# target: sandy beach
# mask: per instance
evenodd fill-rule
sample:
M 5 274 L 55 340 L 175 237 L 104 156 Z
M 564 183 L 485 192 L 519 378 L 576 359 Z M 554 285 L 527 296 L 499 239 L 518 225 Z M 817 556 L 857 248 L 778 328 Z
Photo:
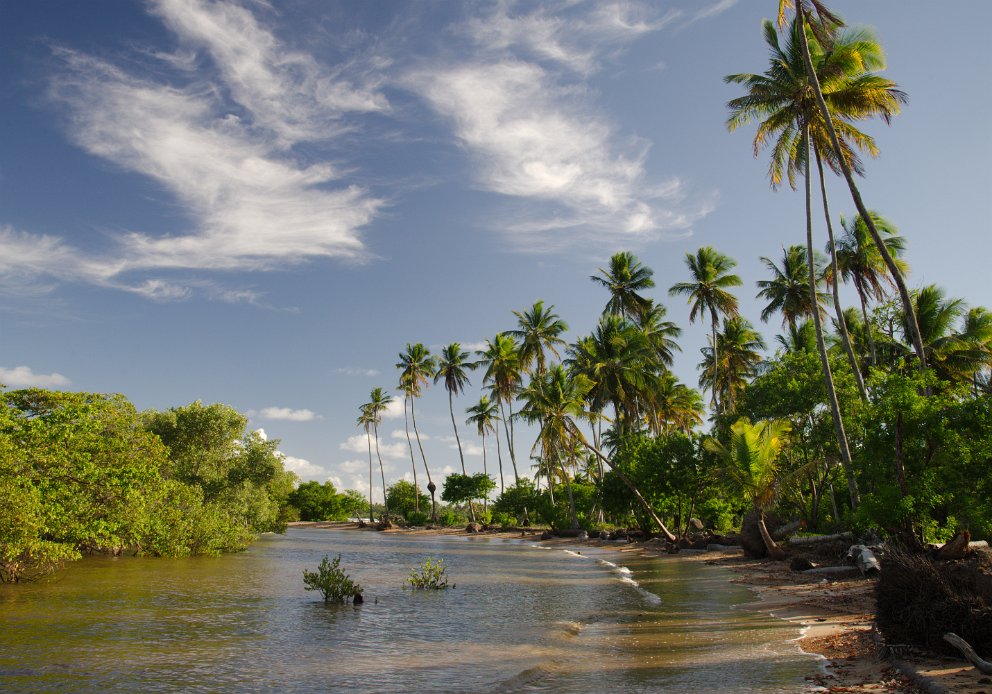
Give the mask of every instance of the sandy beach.
M 913 649 L 896 653 L 885 653 L 874 629 L 875 601 L 875 581 L 857 575 L 824 577 L 790 570 L 788 563 L 745 559 L 741 550 L 733 548 L 702 552 L 684 551 L 676 555 L 668 555 L 658 541 L 622 543 L 589 539 L 556 538 L 540 540 L 541 531 L 486 531 L 473 535 L 460 528 L 392 529 L 384 532 L 420 535 L 470 536 L 541 541 L 545 545 L 566 547 L 577 546 L 597 547 L 623 555 L 635 554 L 675 561 L 700 561 L 726 567 L 734 576 L 731 580 L 752 590 L 758 599 L 739 608 L 765 612 L 797 625 L 802 631 L 797 643 L 804 651 L 823 657 L 821 668 L 812 669 L 807 678 L 810 689 L 833 692 L 963 692 L 967 694 L 992 694 L 992 678 L 979 672 L 963 659 L 947 658 Z M 362 530 L 354 523 L 296 523 L 301 526 Z

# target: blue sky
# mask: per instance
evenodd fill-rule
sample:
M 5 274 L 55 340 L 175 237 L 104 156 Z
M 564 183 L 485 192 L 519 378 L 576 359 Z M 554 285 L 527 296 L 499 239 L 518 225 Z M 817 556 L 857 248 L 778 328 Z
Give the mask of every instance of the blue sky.
M 706 327 L 687 323 L 687 306 L 666 296 L 667 287 L 685 277 L 683 255 L 708 244 L 738 259 L 743 312 L 757 324 L 761 305 L 753 297 L 763 255 L 775 257 L 804 234 L 801 194 L 768 188 L 765 156 L 752 158 L 752 129 L 728 134 L 725 105 L 740 90 L 721 81 L 730 72 L 762 72 L 768 62 L 759 23 L 778 7 L 775 1 L 407 3 L 187 0 L 68 2 L 37 0 L 0 9 L 0 383 L 124 393 L 140 408 L 165 408 L 198 400 L 231 403 L 274 438 L 299 476 L 367 490 L 367 451 L 354 419 L 373 386 L 396 387 L 396 358 L 407 342 L 475 345 L 514 325 L 513 313 L 543 298 L 571 325 L 570 338 L 591 330 L 607 296 L 588 279 L 616 250 L 630 249 L 655 271 L 658 297 L 684 329 L 675 373 L 693 386 Z M 893 220 L 908 239 L 913 286 L 935 282 L 972 305 L 992 306 L 988 277 L 992 141 L 986 128 L 992 60 L 984 49 L 992 4 L 977 0 L 943 3 L 838 0 L 830 5 L 852 24 L 874 26 L 887 52 L 890 76 L 911 98 L 892 126 L 868 125 L 883 154 L 869 163 L 862 189 L 868 205 Z M 417 405 L 428 461 L 437 477 L 458 467 L 444 390 L 433 387 Z M 388 479 L 410 474 L 401 410 L 383 423 Z M 463 425 L 470 472 L 483 468 L 478 438 Z M 830 188 L 835 215 L 853 213 L 846 189 L 834 181 Z M 479 393 L 478 377 L 455 409 L 460 426 Z M 518 457 L 526 461 L 532 435 L 518 439 Z M 779 326 L 759 325 L 769 343 Z

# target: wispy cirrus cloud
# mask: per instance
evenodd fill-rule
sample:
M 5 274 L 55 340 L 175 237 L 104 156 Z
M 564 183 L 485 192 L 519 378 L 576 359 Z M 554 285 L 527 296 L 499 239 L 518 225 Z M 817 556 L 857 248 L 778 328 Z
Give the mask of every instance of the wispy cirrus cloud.
M 707 203 L 686 203 L 687 187 L 676 176 L 660 182 L 649 180 L 644 167 L 650 143 L 631 135 L 625 135 L 600 111 L 586 77 L 598 70 L 601 61 L 642 36 L 662 29 L 681 15 L 675 11 L 660 16 L 651 5 L 636 3 L 555 3 L 527 11 L 514 2 L 497 3 L 487 15 L 469 20 L 455 30 L 476 45 L 471 59 L 460 62 L 447 57 L 410 70 L 404 83 L 452 126 L 455 138 L 473 158 L 477 186 L 516 200 L 520 205 L 499 220 L 517 249 L 548 252 L 606 236 L 623 243 L 637 243 L 667 232 L 682 233 L 711 208 Z
M 173 31 L 181 49 L 174 54 L 145 52 L 149 65 L 133 59 L 126 68 L 64 46 L 54 48 L 60 65 L 50 84 L 51 102 L 65 110 L 67 134 L 81 149 L 158 183 L 178 205 L 187 219 L 168 234 L 154 234 L 138 229 L 112 234 L 110 248 L 86 253 L 57 238 L 4 229 L 0 235 L 0 246 L 22 276 L 89 282 L 163 300 L 183 299 L 197 292 L 219 300 L 257 302 L 259 296 L 251 290 L 223 290 L 197 276 L 177 280 L 174 272 L 199 273 L 224 270 L 273 270 L 317 258 L 363 260 L 369 256 L 360 232 L 378 216 L 385 203 L 363 187 L 350 182 L 348 173 L 326 157 L 302 161 L 293 148 L 301 144 L 324 142 L 354 127 L 345 120 L 351 114 L 387 111 L 389 106 L 369 68 L 357 62 L 331 67 L 287 46 L 246 7 L 227 1 L 159 0 L 149 10 Z
M 379 369 L 359 367 L 340 367 L 334 369 L 334 373 L 337 374 L 351 376 L 358 376 L 371 377 L 378 376 L 380 373 Z
M 27 388 L 31 387 L 44 388 L 58 388 L 70 385 L 71 381 L 60 373 L 55 372 L 47 374 L 34 372 L 31 367 L 21 365 L 10 368 L 0 367 L 0 383 L 10 388 Z

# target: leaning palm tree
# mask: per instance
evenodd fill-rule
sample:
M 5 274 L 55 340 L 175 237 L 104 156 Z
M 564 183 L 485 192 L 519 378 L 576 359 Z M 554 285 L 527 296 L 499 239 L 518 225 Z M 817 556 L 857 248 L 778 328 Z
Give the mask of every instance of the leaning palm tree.
M 926 369 L 924 345 L 913 306 L 912 298 L 901 271 L 893 256 L 889 253 L 854 180 L 851 162 L 843 154 L 844 148 L 837 131 L 837 125 L 825 98 L 825 94 L 815 68 L 805 27 L 808 20 L 816 37 L 829 47 L 830 37 L 843 23 L 818 0 L 779 0 L 778 23 L 780 29 L 785 23 L 785 14 L 788 9 L 795 8 L 795 23 L 798 28 L 799 48 L 804 67 L 834 154 L 860 216 L 864 218 L 867 228 L 883 259 L 898 289 L 908 331 L 921 368 Z
M 431 519 L 436 522 L 436 504 L 435 493 L 437 487 L 433 482 L 424 452 L 421 439 L 417 425 L 414 406 L 416 398 L 420 396 L 428 384 L 429 378 L 435 373 L 435 362 L 428 349 L 421 342 L 413 345 L 408 343 L 405 352 L 399 354 L 400 361 L 395 365 L 401 371 L 400 386 L 409 405 L 410 413 L 418 446 L 428 479 L 428 489 L 431 495 Z M 417 500 L 416 467 L 414 463 L 415 511 L 419 512 L 419 504 Z M 409 438 L 409 428 L 407 434 L 408 443 L 411 447 L 411 461 L 412 459 L 412 445 Z
M 784 551 L 777 545 L 768 530 L 765 521 L 765 514 L 777 495 L 782 475 L 777 462 L 791 427 L 785 420 L 763 421 L 753 424 L 744 417 L 731 426 L 729 442 L 725 444 L 712 437 L 704 440 L 704 447 L 723 461 L 726 474 L 738 485 L 745 496 L 752 504 L 758 516 L 758 527 L 769 556 L 776 561 L 786 559 Z
M 370 485 L 369 488 L 369 523 L 374 522 L 372 507 L 373 471 L 372 444 L 372 436 L 371 431 L 375 417 L 368 402 L 360 407 L 360 413 L 356 423 L 364 428 L 367 437 L 369 458 Z
M 382 419 L 382 416 L 394 399 L 386 393 L 383 388 L 377 387 L 371 391 L 370 400 L 363 408 L 368 408 L 369 414 L 372 421 L 374 436 L 376 453 L 380 467 L 385 508 L 384 518 L 388 519 L 389 515 L 388 500 L 386 497 L 386 489 L 383 464 L 379 444 L 378 429 Z
M 544 301 L 537 301 L 530 310 L 518 311 L 513 312 L 518 321 L 518 329 L 506 331 L 518 340 L 521 367 L 539 375 L 545 369 L 546 351 L 559 358 L 557 347 L 567 344 L 560 336 L 569 329 L 567 325 L 553 310 L 554 305 L 544 309 Z
M 599 268 L 599 275 L 594 275 L 589 278 L 609 290 L 610 298 L 603 313 L 623 316 L 633 319 L 651 307 L 649 300 L 638 293 L 655 286 L 652 276 L 654 271 L 641 264 L 635 255 L 624 250 L 611 256 L 608 269 Z
M 863 219 L 859 216 L 849 219 L 841 216 L 842 235 L 836 240 L 834 245 L 837 261 L 837 272 L 842 279 L 853 284 L 859 298 L 862 316 L 866 326 L 871 324 L 868 315 L 868 298 L 881 302 L 887 295 L 886 287 L 894 287 L 894 283 Z M 909 270 L 907 264 L 901 257 L 905 249 L 905 241 L 893 223 L 875 212 L 870 212 L 871 217 L 889 253 L 904 274 Z M 876 345 L 870 329 L 868 335 L 872 366 L 878 364 Z M 828 281 L 834 280 L 828 275 Z
M 499 333 L 491 340 L 487 340 L 485 349 L 477 351 L 480 366 L 485 368 L 483 383 L 489 385 L 500 408 L 514 475 L 515 483 L 520 483 L 515 454 L 512 418 L 513 414 L 512 403 L 520 386 L 522 374 L 518 345 L 511 334 Z M 508 417 L 505 408 L 510 408 Z
M 492 433 L 496 436 L 500 478 L 500 493 L 502 494 L 505 490 L 502 460 L 499 448 L 499 430 L 496 423 L 499 419 L 497 403 L 490 401 L 488 397 L 483 395 L 477 404 L 468 408 L 466 412 L 470 415 L 466 421 L 467 424 L 474 424 L 482 440 L 484 473 L 488 475 L 486 451 L 486 433 Z
M 677 539 L 667 528 L 631 480 L 600 451 L 589 443 L 576 424 L 576 419 L 582 418 L 586 394 L 592 385 L 584 375 L 569 375 L 561 365 L 556 365 L 540 377 L 534 379 L 522 395 L 524 404 L 520 412 L 522 418 L 539 426 L 538 438 L 535 445 L 557 452 L 573 450 L 576 445 L 581 445 L 612 469 L 631 492 L 645 511 L 669 541 L 673 542 Z
M 467 372 L 477 367 L 477 363 L 469 361 L 469 353 L 461 350 L 460 344 L 456 342 L 444 347 L 437 364 L 437 370 L 434 376 L 435 383 L 443 379 L 449 398 L 449 410 L 458 448 L 462 470 L 462 474 L 467 476 L 463 452 L 455 420 L 453 408 L 453 396 L 462 393 L 465 387 L 470 384 Z
M 735 317 L 738 313 L 738 303 L 736 297 L 727 290 L 731 287 L 743 285 L 740 277 L 730 272 L 736 265 L 736 261 L 708 246 L 698 249 L 695 255 L 686 254 L 685 258 L 691 277 L 690 281 L 677 283 L 669 289 L 669 294 L 685 296 L 690 304 L 690 322 L 694 323 L 699 316 L 700 320 L 705 313 L 709 313 L 711 322 L 711 346 L 714 351 L 714 363 L 718 365 L 717 346 L 717 331 L 720 316 Z M 713 390 L 711 402 L 714 409 L 718 408 L 717 393 Z
M 760 258 L 771 274 L 771 279 L 756 281 L 759 290 L 757 297 L 769 301 L 760 314 L 761 321 L 767 322 L 774 313 L 781 312 L 783 319 L 783 325 L 788 325 L 791 331 L 796 331 L 797 321 L 812 315 L 813 306 L 806 276 L 807 270 L 806 249 L 798 244 L 783 248 L 781 266 L 773 260 L 763 256 Z M 818 310 L 822 311 L 822 306 L 827 296 L 818 290 L 816 303 Z

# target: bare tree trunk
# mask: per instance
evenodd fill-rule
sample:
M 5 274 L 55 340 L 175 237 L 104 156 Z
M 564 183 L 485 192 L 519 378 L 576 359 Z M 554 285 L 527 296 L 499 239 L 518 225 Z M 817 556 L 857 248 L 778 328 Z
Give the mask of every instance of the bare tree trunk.
M 579 527 L 570 478 L 566 469 L 561 465 L 563 475 L 565 480 L 568 497 L 571 520 L 571 525 L 572 529 L 578 529 Z
M 414 481 L 415 491 L 414 498 L 415 508 L 415 512 L 419 514 L 419 487 L 417 479 L 417 474 L 414 453 L 412 445 L 412 440 L 410 436 L 409 424 L 408 403 L 410 399 L 409 394 L 404 394 L 404 411 L 406 438 L 408 442 Z
M 499 471 L 501 496 L 505 490 L 503 468 L 499 436 L 499 429 L 498 425 L 493 429 L 496 437 Z
M 872 366 L 877 366 L 877 358 L 876 347 L 872 329 L 867 312 L 867 307 L 865 295 L 859 283 L 855 282 L 855 287 L 858 294 L 862 312 L 862 314 L 869 343 L 871 356 Z
M 449 389 L 448 393 L 449 397 L 449 410 L 458 448 L 462 470 L 462 474 L 467 477 L 467 472 L 465 467 L 463 451 L 461 446 L 453 410 L 453 393 Z M 469 504 L 470 518 L 473 523 L 476 519 L 474 509 L 470 499 Z M 484 445 L 484 438 L 483 440 L 483 447 Z
M 488 478 L 486 446 L 485 434 L 483 429 L 482 437 L 483 459 L 484 473 Z M 483 498 L 484 504 L 484 512 L 488 512 L 488 493 L 487 496 Z M 471 519 L 474 521 L 474 517 Z
M 832 287 L 833 301 L 839 329 L 841 333 L 842 341 L 850 363 L 857 387 L 863 401 L 868 403 L 868 395 L 858 362 L 851 343 L 841 305 L 839 293 L 839 272 L 832 223 L 829 211 L 825 182 L 821 158 L 818 146 L 814 145 L 814 150 L 818 170 L 823 209 L 827 228 L 833 278 Z M 814 294 L 814 306 L 816 306 L 816 300 Z
M 923 342 L 911 296 L 899 268 L 880 235 L 868 210 L 864 204 L 849 164 L 842 151 L 832 118 L 823 96 L 821 88 L 811 58 L 805 30 L 805 18 L 801 3 L 797 3 L 797 20 L 803 57 L 808 77 L 814 89 L 815 96 L 845 178 L 857 209 L 864 221 L 898 289 L 903 306 L 906 322 L 909 328 L 914 348 L 920 363 L 920 368 L 925 370 L 927 366 Z
M 819 309 L 814 309 L 813 316 L 816 338 L 826 389 L 842 463 L 848 480 L 848 486 L 853 510 L 857 508 L 860 502 L 856 481 L 853 475 L 853 464 L 830 368 L 829 361 L 824 340 Z M 809 161 L 810 133 L 808 123 L 804 128 L 804 144 L 807 154 L 805 172 L 806 236 L 807 252 L 808 282 L 810 293 L 815 306 L 816 280 L 813 255 L 811 201 L 811 187 Z
M 389 516 L 388 497 L 387 499 L 383 464 L 379 447 L 378 430 L 377 423 L 374 424 L 375 442 L 376 454 L 379 462 L 382 482 L 383 493 L 384 499 L 385 517 L 388 521 Z
M 503 420 L 504 428 L 508 443 L 507 445 L 509 450 L 511 461 L 513 467 L 515 479 L 515 483 L 519 484 L 519 478 L 518 471 L 515 459 L 515 453 L 512 444 L 512 439 L 504 407 L 502 400 L 500 400 L 500 409 Z M 512 409 L 511 411 L 511 418 L 512 416 Z
M 436 487 L 433 483 L 420 438 L 415 415 L 414 403 L 415 397 L 411 397 L 410 402 L 410 411 L 418 446 L 428 478 L 428 489 L 431 495 L 431 514 L 432 522 L 437 522 L 436 507 L 436 502 L 435 497 Z
M 368 425 L 365 426 L 368 443 L 370 474 L 369 505 L 369 521 L 370 523 L 374 522 L 372 507 L 373 468 L 371 431 Z

